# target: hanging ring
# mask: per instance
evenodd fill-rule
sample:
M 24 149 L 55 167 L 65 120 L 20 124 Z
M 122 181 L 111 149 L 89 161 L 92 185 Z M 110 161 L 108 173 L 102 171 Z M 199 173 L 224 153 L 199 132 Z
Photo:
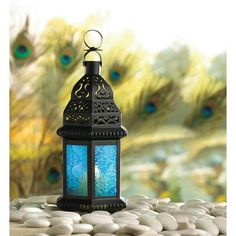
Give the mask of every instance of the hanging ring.
M 100 61 L 101 62 L 99 62 L 102 67 L 102 58 L 99 52 L 97 51 L 102 51 L 102 49 L 100 49 L 100 48 L 102 44 L 103 38 L 102 34 L 97 30 L 91 29 L 87 31 L 86 31 L 84 35 L 83 40 L 84 43 L 88 49 L 85 49 L 86 53 L 84 54 L 84 58 L 83 63 L 85 66 L 85 59 L 87 55 L 91 52 L 95 52 L 99 55 Z M 100 42 L 99 46 L 97 47 L 90 46 L 86 41 L 85 39 L 87 34 L 88 33 L 92 31 L 97 32 L 99 35 L 101 39 Z
M 83 41 L 86 46 L 90 49 L 93 48 L 91 49 L 100 50 L 102 49 L 98 49 L 101 47 L 103 41 L 103 37 L 101 33 L 97 30 L 93 29 L 89 29 L 91 30 L 86 31 L 83 37 Z M 94 47 L 89 45 L 86 41 L 86 36 L 89 32 L 93 32 L 91 31 L 98 33 L 100 37 L 100 43 L 98 47 Z

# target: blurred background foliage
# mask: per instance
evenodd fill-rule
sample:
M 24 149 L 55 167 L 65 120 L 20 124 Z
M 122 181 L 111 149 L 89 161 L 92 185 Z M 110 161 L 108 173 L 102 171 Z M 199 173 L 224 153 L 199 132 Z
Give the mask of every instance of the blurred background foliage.
M 170 197 L 175 201 L 182 201 L 194 198 L 200 198 L 211 201 L 225 201 L 226 189 L 226 176 L 225 172 L 226 150 L 226 53 L 209 58 L 187 45 L 175 42 L 164 50 L 150 53 L 141 45 L 136 40 L 132 32 L 124 32 L 117 35 L 104 35 L 102 76 L 112 85 L 116 101 L 122 111 L 123 125 L 128 129 L 129 135 L 122 140 L 122 180 L 121 190 L 124 197 L 133 194 L 145 194 L 155 197 Z M 92 26 L 99 27 L 103 20 L 93 16 L 86 21 L 78 25 L 72 25 L 59 18 L 49 20 L 43 32 L 37 35 L 30 34 L 30 19 L 26 18 L 24 26 L 20 29 L 11 31 L 10 66 L 10 133 L 11 137 L 10 164 L 11 171 L 10 180 L 11 198 L 22 197 L 40 194 L 60 194 L 62 185 L 61 166 L 62 151 L 61 140 L 56 134 L 56 129 L 62 125 L 62 114 L 65 106 L 69 99 L 71 89 L 84 73 L 82 64 L 84 49 L 82 42 L 83 33 Z

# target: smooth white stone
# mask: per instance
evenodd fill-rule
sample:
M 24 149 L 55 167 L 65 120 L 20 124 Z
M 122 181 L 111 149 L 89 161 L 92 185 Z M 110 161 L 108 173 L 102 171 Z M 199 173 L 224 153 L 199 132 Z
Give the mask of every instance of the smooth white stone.
M 116 236 L 116 234 L 106 233 L 98 233 L 94 234 L 94 236 Z
M 55 225 L 48 229 L 46 233 L 50 235 L 64 235 L 62 234 L 66 235 L 70 235 L 73 231 L 73 227 L 70 225 L 60 224 L 62 225 Z
M 157 232 L 161 232 L 163 228 L 163 225 L 161 223 L 156 217 L 147 215 L 141 215 L 139 218 L 140 224 L 148 226 L 153 229 Z
M 205 209 L 194 207 L 190 207 L 183 209 L 187 212 L 193 213 L 196 214 L 194 213 L 201 214 L 207 214 L 205 213 L 209 212 L 209 210 L 205 208 Z
M 128 212 L 135 215 L 139 217 L 141 214 L 140 212 L 133 210 L 128 210 L 126 211 L 122 211 L 124 212 Z
M 48 234 L 42 233 L 34 233 L 36 234 L 32 234 L 32 236 L 50 236 Z
M 39 219 L 30 219 L 25 221 L 24 224 L 25 227 L 34 228 L 45 228 L 50 226 L 50 222 L 48 220 L 44 219 L 43 219 L 37 218 Z
M 137 210 L 135 209 L 139 210 L 137 209 L 149 210 L 150 209 L 149 205 L 148 205 L 144 203 L 138 204 L 140 203 L 130 203 L 128 204 L 127 205 L 127 209 L 133 209 Z
M 90 236 L 90 234 L 83 233 L 81 234 L 72 234 L 72 236 Z M 67 236 L 69 235 L 65 235 L 63 236 Z M 58 236 L 60 236 L 59 234 Z
M 219 230 L 218 228 L 212 221 L 203 219 L 197 219 L 195 223 L 197 229 L 201 229 L 206 231 L 215 236 L 219 234 Z
M 73 220 L 71 218 L 65 217 L 54 217 L 50 219 L 49 220 L 51 224 L 51 225 L 62 224 L 67 224 L 71 225 L 73 224 Z
M 10 222 L 18 222 L 23 221 L 23 217 L 25 213 L 23 212 L 22 212 L 15 210 L 11 210 L 10 213 Z
M 25 204 L 21 205 L 21 208 L 19 209 L 28 208 L 37 208 L 41 209 L 42 208 L 42 204 Z
M 226 219 L 225 217 L 219 216 L 217 218 L 216 216 L 213 220 L 213 223 L 216 224 L 217 228 L 218 226 L 219 231 L 221 234 L 225 234 L 225 235 L 227 234 Z
M 190 199 L 192 200 L 188 200 L 186 203 L 186 204 L 199 203 L 204 203 L 204 201 L 200 199 Z
M 165 236 L 180 236 L 182 235 L 178 232 L 174 231 L 162 231 L 161 234 L 163 234 Z
M 102 224 L 109 223 L 113 223 L 113 221 L 111 217 L 106 215 L 100 216 L 102 215 L 92 214 L 86 214 L 81 216 L 82 220 L 83 223 L 87 223 L 93 225 Z
M 55 204 L 56 206 L 57 202 L 57 198 L 61 197 L 59 196 L 61 195 L 48 195 L 46 199 L 47 204 Z
M 41 218 L 49 218 L 50 216 L 48 213 L 44 212 L 33 212 L 29 213 L 26 213 L 23 217 L 24 220 L 32 219 Z
M 180 236 L 207 236 L 208 234 L 206 231 L 198 229 L 186 229 L 185 230 L 181 230 L 177 231 L 182 235 Z
M 102 215 L 106 215 L 110 216 L 111 214 L 110 213 L 106 211 L 101 211 L 103 210 L 99 211 L 100 210 L 96 211 L 93 211 L 92 214 Z
M 226 209 L 224 208 L 215 208 L 211 210 L 210 213 L 211 215 L 216 216 L 221 216 L 226 217 Z
M 74 223 L 79 223 L 81 221 L 81 217 L 78 213 L 65 211 L 53 211 L 49 214 L 51 214 L 51 217 L 62 217 L 60 216 L 70 218 L 72 219 Z
M 123 233 L 127 233 L 134 234 L 134 235 L 141 234 L 151 229 L 150 228 L 150 227 L 144 225 L 140 225 L 128 224 L 121 228 L 119 232 Z
M 138 225 L 139 223 L 139 221 L 137 219 L 133 218 L 126 218 L 128 217 L 118 218 L 118 217 L 113 219 L 114 223 L 120 223 L 129 224 L 133 224 Z
M 93 233 L 116 233 L 119 229 L 120 228 L 118 224 L 112 223 L 108 223 L 106 224 L 99 224 L 95 226 L 93 231 L 95 232 Z
M 149 230 L 141 234 L 138 235 L 141 236 L 139 235 L 143 236 L 158 236 L 159 235 L 156 231 L 151 228 Z
M 138 216 L 132 213 L 125 211 L 118 211 L 120 212 L 116 212 L 112 214 L 112 217 L 117 218 L 125 217 L 128 218 L 136 218 L 137 220 Z
M 143 210 L 139 216 L 142 215 L 156 216 L 159 214 L 159 213 L 152 210 Z
M 180 210 L 178 209 L 180 208 L 175 205 L 169 205 L 167 204 L 163 205 L 159 205 L 158 203 L 158 205 L 154 207 L 154 211 L 159 212 L 165 212 L 169 213 L 172 212 Z
M 169 213 L 163 212 L 161 213 L 159 213 L 156 217 L 162 224 L 164 229 L 167 230 L 176 230 L 178 226 L 176 219 L 171 215 Z
M 183 215 L 180 215 L 170 214 L 176 219 L 177 223 L 189 223 L 189 220 L 187 216 Z
M 215 202 L 213 203 L 215 207 L 226 207 L 227 205 L 227 203 L 225 202 Z
M 25 208 L 20 208 L 19 211 L 21 212 L 28 213 L 39 212 L 43 212 L 43 210 L 35 207 L 23 207 Z
M 90 224 L 84 223 L 80 223 L 82 224 L 74 224 L 73 227 L 73 234 L 76 233 L 89 233 L 93 230 L 93 226 Z
M 158 202 L 161 203 L 167 203 L 171 202 L 171 199 L 169 198 L 157 198 Z
M 48 196 L 35 196 L 27 198 L 24 200 L 25 205 L 26 204 L 42 204 L 46 203 L 47 197 Z
M 194 229 L 195 228 L 195 224 L 187 222 L 179 222 L 178 225 L 178 229 L 177 227 L 178 230 L 189 229 L 187 228 Z

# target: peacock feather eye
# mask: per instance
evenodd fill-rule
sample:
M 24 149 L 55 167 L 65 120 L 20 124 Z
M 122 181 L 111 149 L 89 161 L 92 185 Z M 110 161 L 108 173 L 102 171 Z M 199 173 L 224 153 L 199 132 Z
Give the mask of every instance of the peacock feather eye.
M 209 106 L 205 106 L 201 109 L 200 113 L 203 118 L 209 118 L 213 116 L 213 111 L 211 107 Z
M 150 114 L 155 113 L 158 109 L 159 102 L 159 98 L 158 96 L 153 96 L 145 105 L 144 107 L 144 111 L 146 114 Z
M 75 57 L 75 53 L 73 48 L 71 46 L 67 46 L 59 53 L 58 57 L 59 63 L 62 68 L 66 68 L 70 67 L 73 63 Z
M 114 82 L 115 82 L 119 81 L 121 77 L 121 73 L 119 71 L 113 70 L 110 72 L 110 80 Z
M 145 112 L 150 114 L 155 112 L 157 109 L 156 104 L 155 104 L 152 102 L 148 102 L 145 106 L 144 111 L 145 109 Z
M 52 167 L 52 169 L 51 167 L 48 171 L 47 179 L 49 183 L 54 184 L 58 182 L 60 177 L 60 174 L 58 170 Z
M 60 60 L 63 65 L 67 65 L 71 63 L 72 59 L 72 57 L 68 55 L 65 54 L 61 56 L 60 59 Z
M 13 50 L 14 57 L 17 59 L 27 59 L 31 54 L 31 49 L 25 45 L 23 44 L 18 44 L 20 45 L 16 45 Z

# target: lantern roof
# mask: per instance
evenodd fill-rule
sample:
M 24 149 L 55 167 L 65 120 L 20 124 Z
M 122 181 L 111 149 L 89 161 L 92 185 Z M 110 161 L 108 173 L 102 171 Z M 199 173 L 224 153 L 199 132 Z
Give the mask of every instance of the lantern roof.
M 101 61 L 84 61 L 84 65 L 86 70 L 85 74 L 74 86 L 71 93 L 71 97 L 64 111 L 63 118 L 63 126 L 57 130 L 57 134 L 65 138 L 78 139 L 98 139 L 121 138 L 127 135 L 127 131 L 121 125 L 121 113 L 113 98 L 113 92 L 109 84 L 103 79 L 99 73 L 101 64 Z

